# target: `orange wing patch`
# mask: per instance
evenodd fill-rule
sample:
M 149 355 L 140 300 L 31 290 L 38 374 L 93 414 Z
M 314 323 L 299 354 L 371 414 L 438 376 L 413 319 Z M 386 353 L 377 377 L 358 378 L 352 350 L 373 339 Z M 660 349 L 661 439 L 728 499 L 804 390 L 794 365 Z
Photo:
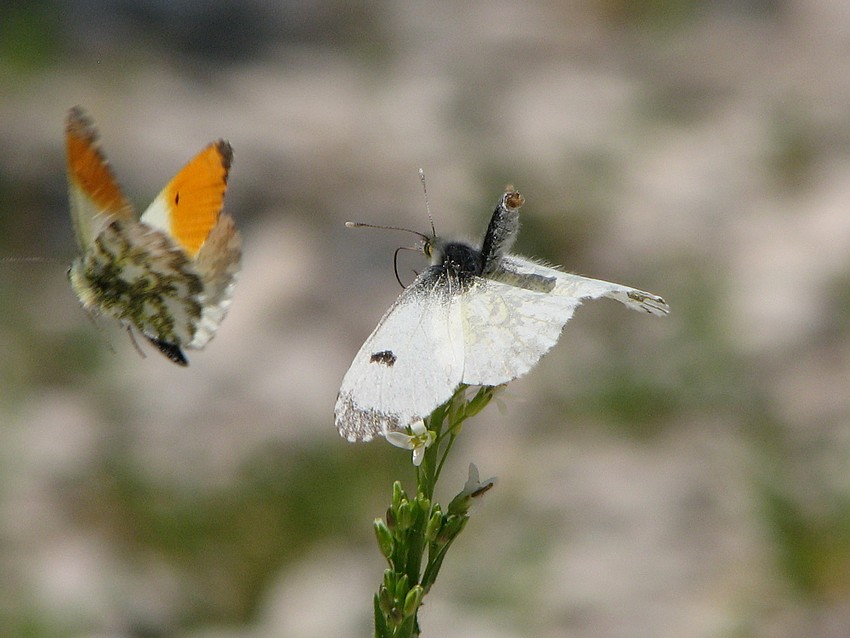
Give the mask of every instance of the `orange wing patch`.
M 222 209 L 228 175 L 232 160 L 232 147 L 225 141 L 221 140 L 209 146 L 194 158 L 170 181 L 161 194 L 169 213 L 169 229 L 173 239 L 181 246 L 190 257 L 194 258 L 217 222 Z
M 133 219 L 133 208 L 125 197 L 99 147 L 96 132 L 91 121 L 78 106 L 69 111 L 66 128 L 66 147 L 68 163 L 69 178 L 74 186 L 78 187 L 99 212 L 112 215 L 121 219 Z

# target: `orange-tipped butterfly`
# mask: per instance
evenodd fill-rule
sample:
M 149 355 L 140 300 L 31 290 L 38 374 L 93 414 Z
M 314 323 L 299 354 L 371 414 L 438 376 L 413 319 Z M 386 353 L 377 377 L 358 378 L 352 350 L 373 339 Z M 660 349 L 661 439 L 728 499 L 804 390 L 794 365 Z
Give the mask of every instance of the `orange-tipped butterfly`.
M 188 363 L 182 349 L 200 349 L 213 337 L 230 304 L 241 257 L 241 238 L 232 218 L 221 210 L 233 151 L 227 141 L 217 140 L 194 157 L 166 186 L 140 217 L 125 197 L 99 147 L 96 128 L 80 107 L 69 110 L 66 131 L 70 207 L 77 243 L 81 252 L 68 270 L 71 285 L 86 311 L 113 317 L 129 328 L 134 327 L 172 361 L 185 367 Z

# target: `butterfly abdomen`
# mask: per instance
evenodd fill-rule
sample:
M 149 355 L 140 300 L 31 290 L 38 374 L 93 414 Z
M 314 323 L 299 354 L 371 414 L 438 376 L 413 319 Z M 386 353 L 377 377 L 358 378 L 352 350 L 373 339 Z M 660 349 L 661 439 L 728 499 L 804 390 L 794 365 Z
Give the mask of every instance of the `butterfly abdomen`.
M 482 268 L 482 274 L 488 274 L 498 271 L 501 266 L 502 258 L 507 255 L 515 242 L 519 229 L 519 210 L 524 202 L 523 196 L 512 188 L 508 187 L 507 191 L 502 195 L 489 223 L 483 242 L 481 253 L 483 263 Z

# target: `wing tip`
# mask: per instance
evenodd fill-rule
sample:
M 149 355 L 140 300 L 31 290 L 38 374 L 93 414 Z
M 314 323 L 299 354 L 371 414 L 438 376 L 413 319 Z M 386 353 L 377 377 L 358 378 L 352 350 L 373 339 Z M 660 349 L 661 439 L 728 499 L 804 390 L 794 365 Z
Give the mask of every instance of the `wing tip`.
M 233 161 L 233 147 L 227 140 L 219 139 L 210 145 L 215 148 L 218 154 L 220 162 L 224 171 L 224 180 L 226 184 Z
M 92 119 L 81 106 L 75 105 L 68 110 L 65 129 L 67 148 L 70 161 L 81 161 L 88 153 L 92 153 L 101 163 L 106 164 L 105 158 L 100 148 L 99 139 L 99 134 Z
M 83 200 L 87 200 L 88 207 L 92 207 L 97 210 L 76 210 L 74 196 L 71 201 L 71 212 L 76 226 L 80 245 L 85 245 L 94 237 L 87 237 L 85 229 L 91 223 L 84 217 L 90 217 L 97 213 L 104 213 L 125 219 L 134 218 L 135 214 L 132 206 L 125 196 L 100 145 L 98 132 L 93 121 L 80 105 L 70 107 L 66 118 L 65 137 L 68 178 L 72 191 L 76 190 Z
M 66 119 L 66 133 L 86 139 L 93 142 L 97 139 L 97 133 L 92 119 L 88 115 L 83 107 L 79 105 L 74 105 L 68 111 Z
M 627 296 L 630 301 L 629 305 L 636 309 L 644 311 L 655 316 L 668 316 L 670 313 L 670 307 L 662 297 L 641 291 L 633 290 L 627 293 Z

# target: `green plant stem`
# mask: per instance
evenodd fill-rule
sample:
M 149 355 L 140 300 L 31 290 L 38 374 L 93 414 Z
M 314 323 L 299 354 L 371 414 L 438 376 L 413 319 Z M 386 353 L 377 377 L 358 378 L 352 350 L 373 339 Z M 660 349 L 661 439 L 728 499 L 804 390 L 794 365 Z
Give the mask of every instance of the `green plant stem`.
M 466 524 L 472 499 L 489 489 L 493 483 L 478 484 L 477 471 L 471 468 L 470 479 L 445 512 L 433 498 L 438 481 L 464 420 L 478 413 L 489 401 L 493 393 L 492 388 L 482 388 L 470 399 L 466 397 L 466 386 L 460 386 L 451 400 L 436 409 L 424 423 L 434 435 L 433 443 L 425 449 L 421 464 L 416 469 L 416 495 L 410 499 L 398 482 L 394 483 L 392 504 L 387 512 L 386 522 L 380 519 L 375 522 L 379 546 L 387 559 L 389 568 L 385 571 L 384 579 L 374 599 L 375 638 L 412 638 L 419 635 L 418 612 L 422 598 L 434 584 L 449 549 Z

